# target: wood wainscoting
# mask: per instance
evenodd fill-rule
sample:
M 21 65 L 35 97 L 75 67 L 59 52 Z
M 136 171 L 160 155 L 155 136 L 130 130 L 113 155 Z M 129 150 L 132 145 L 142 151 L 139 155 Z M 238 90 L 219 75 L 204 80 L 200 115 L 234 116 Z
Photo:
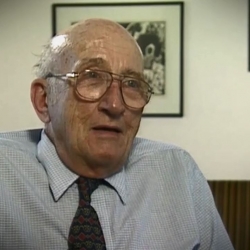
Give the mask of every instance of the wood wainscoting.
M 208 181 L 212 192 L 214 196 L 215 203 L 230 237 L 233 244 L 236 250 L 250 250 L 250 181 Z

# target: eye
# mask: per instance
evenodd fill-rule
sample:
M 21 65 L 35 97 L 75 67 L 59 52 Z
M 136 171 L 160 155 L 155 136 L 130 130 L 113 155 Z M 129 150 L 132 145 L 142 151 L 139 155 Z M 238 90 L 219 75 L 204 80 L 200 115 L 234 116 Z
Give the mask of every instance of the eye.
M 125 85 L 128 87 L 137 89 L 140 88 L 141 88 L 141 82 L 139 80 L 133 79 L 126 79 L 125 81 Z
M 101 78 L 101 77 L 100 73 L 99 73 L 95 71 L 87 71 L 86 73 L 85 71 L 84 77 L 90 79 L 92 79 Z

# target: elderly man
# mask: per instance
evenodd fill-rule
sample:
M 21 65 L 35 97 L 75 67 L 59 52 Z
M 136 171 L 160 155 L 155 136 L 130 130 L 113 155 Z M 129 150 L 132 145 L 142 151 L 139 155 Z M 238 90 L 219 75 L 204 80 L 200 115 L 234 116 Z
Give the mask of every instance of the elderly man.
M 0 227 L 0 250 L 38 249 L 49 250 L 76 249 L 187 250 L 196 249 L 229 250 L 233 248 L 216 209 L 207 182 L 188 153 L 177 147 L 144 139 L 135 138 L 140 124 L 143 109 L 150 99 L 152 90 L 143 77 L 143 62 L 141 53 L 136 43 L 126 30 L 116 23 L 107 20 L 91 19 L 77 24 L 54 37 L 46 47 L 37 65 L 37 77 L 31 85 L 31 99 L 37 115 L 44 124 L 44 129 L 0 134 L 0 192 L 1 196 L 0 211 L 1 220 Z

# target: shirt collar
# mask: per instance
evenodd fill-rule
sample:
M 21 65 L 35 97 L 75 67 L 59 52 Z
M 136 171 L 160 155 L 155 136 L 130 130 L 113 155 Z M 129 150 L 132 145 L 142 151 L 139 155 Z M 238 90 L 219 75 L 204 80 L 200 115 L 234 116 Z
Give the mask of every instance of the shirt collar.
M 74 183 L 79 176 L 66 167 L 60 159 L 53 144 L 47 136 L 43 130 L 41 134 L 41 139 L 38 144 L 37 149 L 37 157 L 38 159 L 44 167 L 48 176 L 48 180 L 53 197 L 55 201 L 58 201 L 72 184 Z M 119 196 L 119 197 L 125 205 L 127 198 L 126 182 L 126 178 L 125 168 L 123 167 L 121 171 L 105 179 L 115 190 Z
M 126 180 L 126 176 L 125 167 L 123 167 L 121 171 L 115 174 L 110 177 L 109 177 L 104 180 L 107 181 L 116 191 L 123 204 L 126 204 L 127 200 L 127 195 Z

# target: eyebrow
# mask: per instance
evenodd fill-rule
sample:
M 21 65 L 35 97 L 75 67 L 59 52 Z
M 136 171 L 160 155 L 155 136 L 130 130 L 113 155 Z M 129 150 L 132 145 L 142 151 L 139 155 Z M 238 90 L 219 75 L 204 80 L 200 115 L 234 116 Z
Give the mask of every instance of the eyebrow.
M 81 70 L 84 68 L 96 66 L 97 67 L 101 67 L 108 70 L 111 70 L 109 65 L 107 61 L 104 59 L 100 57 L 96 57 L 98 58 L 86 58 L 81 61 L 78 67 L 79 70 Z M 130 68 L 125 68 L 125 69 L 118 73 L 119 74 L 126 76 L 129 76 L 137 78 L 144 80 L 144 78 L 143 73 L 138 72 Z
M 137 78 L 145 80 L 144 79 L 143 74 L 139 72 L 133 70 L 129 68 L 125 68 L 127 69 L 122 70 L 121 74 L 127 76 L 129 76 Z

